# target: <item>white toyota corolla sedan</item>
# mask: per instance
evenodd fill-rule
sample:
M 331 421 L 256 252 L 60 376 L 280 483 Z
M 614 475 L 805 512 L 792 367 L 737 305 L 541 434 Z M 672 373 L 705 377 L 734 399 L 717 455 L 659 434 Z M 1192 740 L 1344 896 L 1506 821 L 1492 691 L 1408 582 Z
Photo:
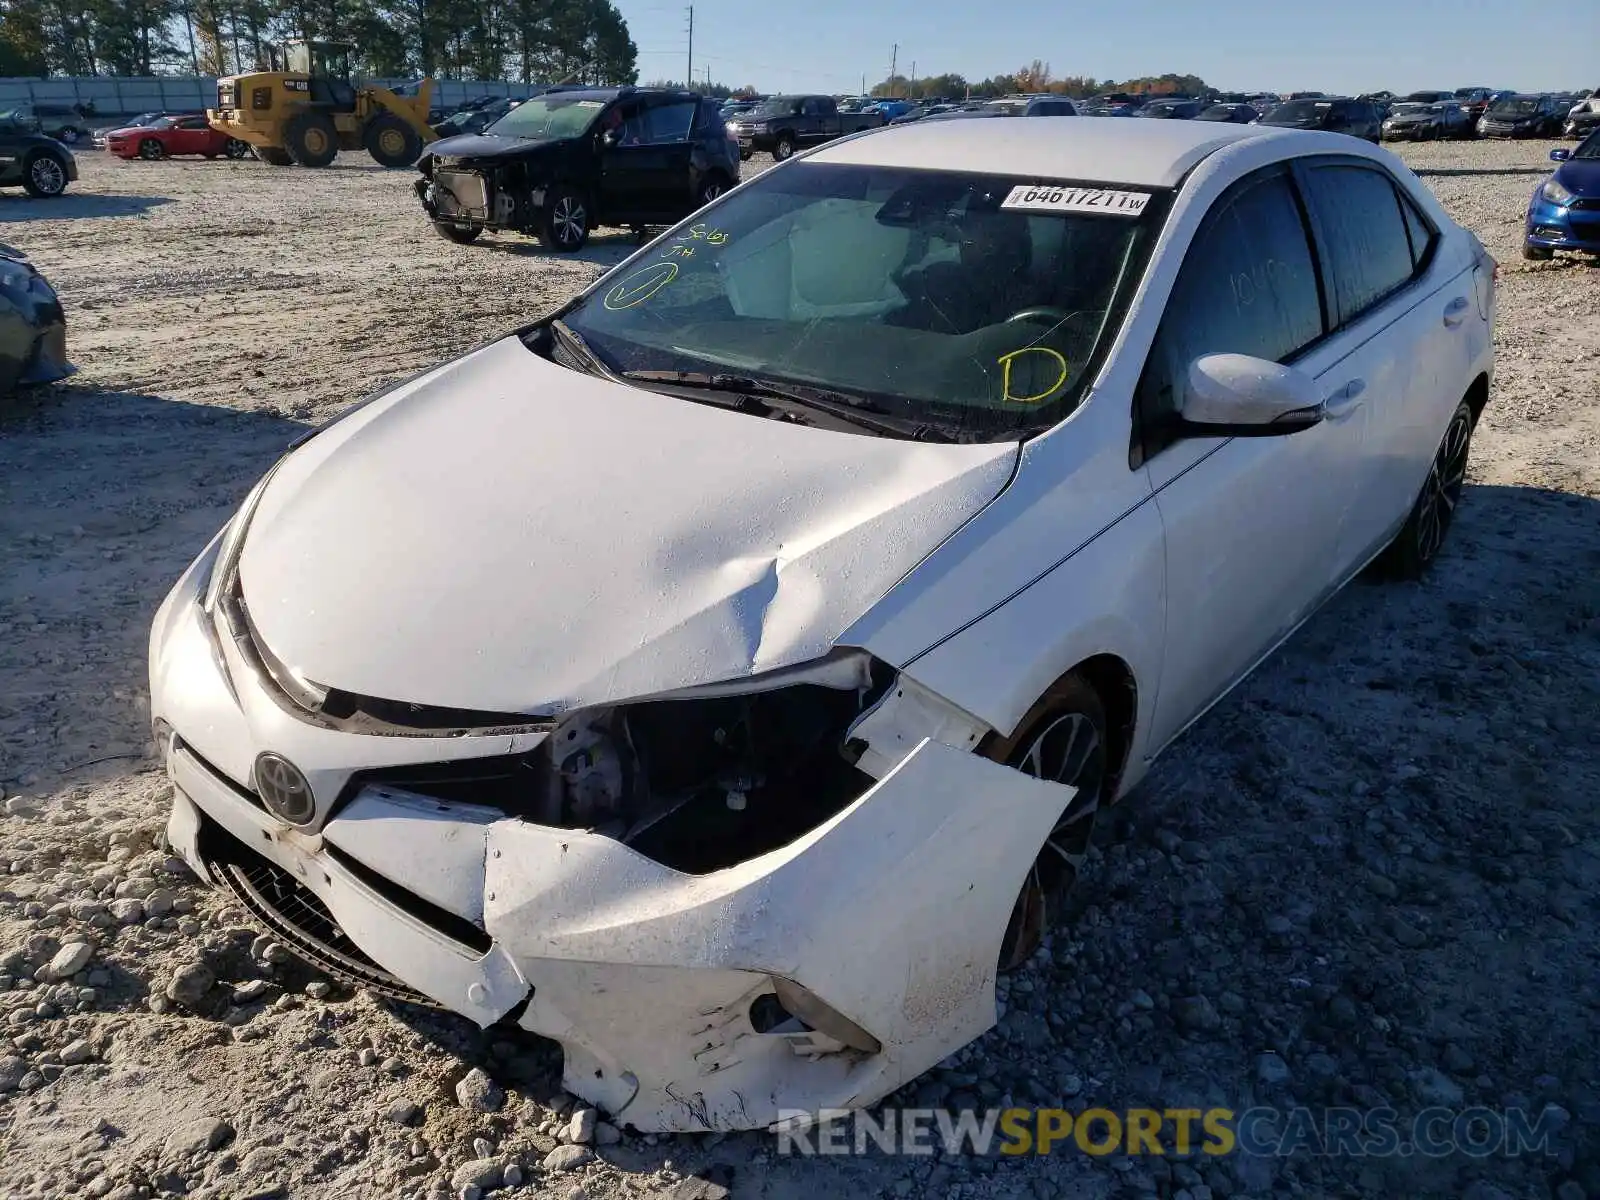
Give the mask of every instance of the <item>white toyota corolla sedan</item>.
M 151 648 L 153 718 L 175 789 L 169 836 L 190 864 L 317 965 L 377 990 L 545 1034 L 564 1047 L 566 1087 L 640 1131 L 767 1127 L 788 1111 L 869 1104 L 984 1032 L 995 1021 L 995 975 L 1032 955 L 1086 852 L 1095 812 L 1132 789 L 1164 747 L 1370 561 L 1413 577 L 1435 558 L 1460 500 L 1472 429 L 1490 395 L 1496 264 L 1393 155 L 1342 135 L 1195 122 L 916 122 L 837 142 L 754 178 L 639 251 L 554 315 L 384 391 L 290 449 L 184 575 L 156 617 Z

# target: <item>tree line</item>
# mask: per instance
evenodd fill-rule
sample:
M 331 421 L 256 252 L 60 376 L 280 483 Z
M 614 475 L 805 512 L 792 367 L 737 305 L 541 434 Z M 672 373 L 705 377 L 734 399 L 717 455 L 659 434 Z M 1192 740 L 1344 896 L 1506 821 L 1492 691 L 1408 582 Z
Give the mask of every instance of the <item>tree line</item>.
M 1022 93 L 1050 93 L 1080 99 L 1111 92 L 1201 95 L 1208 90 L 1203 78 L 1187 74 L 1165 74 L 1118 81 L 1111 79 L 1096 80 L 1093 76 L 1054 77 L 1048 64 L 1037 59 L 1010 74 L 1001 74 L 978 81 L 969 81 L 960 74 L 950 73 L 915 79 L 895 75 L 873 86 L 870 93 L 873 97 L 918 99 L 941 98 L 983 98 Z
M 426 75 L 438 78 L 623 84 L 637 80 L 637 50 L 622 16 L 610 0 L 0 0 L 0 76 L 197 74 L 225 76 L 265 66 L 267 45 L 296 38 L 353 42 L 352 70 L 364 77 L 403 78 Z

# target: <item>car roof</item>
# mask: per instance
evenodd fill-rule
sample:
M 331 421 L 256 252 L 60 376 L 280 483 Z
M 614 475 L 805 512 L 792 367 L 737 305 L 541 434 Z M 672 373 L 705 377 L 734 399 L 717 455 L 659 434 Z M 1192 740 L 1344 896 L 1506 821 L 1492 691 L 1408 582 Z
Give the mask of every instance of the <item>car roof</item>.
M 967 121 L 921 121 L 874 130 L 868 134 L 831 143 L 805 157 L 813 162 L 956 170 L 1022 177 L 1104 181 L 1152 187 L 1174 187 L 1198 163 L 1223 146 L 1254 138 L 1296 139 L 1312 136 L 1302 132 L 1258 126 L 1197 125 L 1189 122 L 1083 121 L 1004 121 L 980 131 Z

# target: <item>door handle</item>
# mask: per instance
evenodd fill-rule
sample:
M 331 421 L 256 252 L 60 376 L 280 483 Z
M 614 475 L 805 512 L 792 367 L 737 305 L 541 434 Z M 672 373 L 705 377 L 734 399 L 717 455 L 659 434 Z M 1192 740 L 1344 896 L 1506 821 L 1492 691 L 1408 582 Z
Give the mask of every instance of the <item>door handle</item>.
M 1465 319 L 1469 305 L 1468 298 L 1458 296 L 1449 303 L 1444 310 L 1443 321 L 1446 327 L 1453 328 L 1460 326 Z
M 1365 390 L 1365 381 L 1359 378 L 1349 382 L 1328 396 L 1322 404 L 1322 414 L 1325 420 L 1338 421 L 1345 419 L 1357 410 L 1364 401 L 1361 398 Z

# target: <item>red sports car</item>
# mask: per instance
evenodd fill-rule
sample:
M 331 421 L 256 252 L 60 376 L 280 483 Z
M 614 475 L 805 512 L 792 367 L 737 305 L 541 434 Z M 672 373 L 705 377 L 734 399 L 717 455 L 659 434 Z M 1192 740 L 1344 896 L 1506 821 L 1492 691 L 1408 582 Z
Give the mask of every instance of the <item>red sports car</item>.
M 125 159 L 157 160 L 175 155 L 201 155 L 212 160 L 221 156 L 237 159 L 246 157 L 250 151 L 247 144 L 211 128 L 204 114 L 160 118 L 147 126 L 113 130 L 106 137 L 106 147 L 111 153 Z

